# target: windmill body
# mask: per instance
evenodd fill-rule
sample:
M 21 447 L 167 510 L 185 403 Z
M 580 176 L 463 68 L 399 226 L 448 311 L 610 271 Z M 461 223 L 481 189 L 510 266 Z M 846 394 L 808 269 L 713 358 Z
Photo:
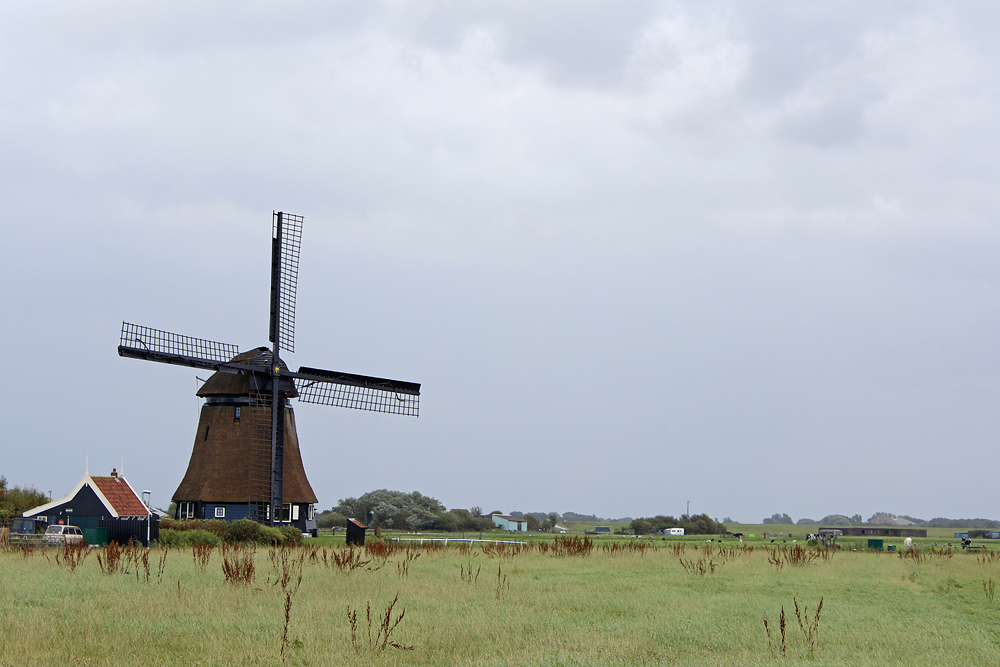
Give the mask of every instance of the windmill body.
M 270 429 L 271 412 L 268 408 L 251 402 L 251 375 L 215 372 L 198 391 L 197 395 L 204 399 L 187 471 L 172 498 L 177 507 L 176 517 L 184 518 L 235 520 L 249 518 L 268 521 L 268 500 L 270 493 Z M 293 525 L 302 532 L 316 534 L 315 511 L 316 496 L 307 478 L 300 453 L 293 408 L 286 403 L 283 416 L 284 438 L 282 510 L 273 523 L 277 525 Z M 270 367 L 271 351 L 266 348 L 258 348 L 237 356 L 231 362 Z M 297 394 L 292 383 L 286 398 L 295 398 Z
M 234 345 L 180 335 L 124 322 L 118 349 L 120 356 L 216 371 L 197 392 L 205 399 L 187 472 L 174 495 L 178 519 L 251 519 L 272 525 L 292 525 L 315 536 L 314 505 L 317 500 L 304 472 L 290 399 L 327 405 L 404 415 L 418 416 L 420 384 L 304 367 L 293 373 L 281 359 L 280 350 L 294 351 L 295 296 L 302 217 L 276 212 L 273 216 L 271 284 L 270 348 L 262 347 L 240 354 Z

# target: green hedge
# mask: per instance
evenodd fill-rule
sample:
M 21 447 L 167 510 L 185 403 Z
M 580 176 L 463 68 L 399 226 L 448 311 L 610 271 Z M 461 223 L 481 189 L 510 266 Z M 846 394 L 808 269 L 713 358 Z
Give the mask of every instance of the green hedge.
M 162 519 L 160 530 L 160 543 L 166 546 L 188 546 L 192 544 L 256 544 L 269 546 L 301 543 L 302 535 L 298 529 L 290 526 L 284 526 L 280 528 L 272 528 L 248 519 L 243 519 L 231 522 L 212 520 L 184 520 Z

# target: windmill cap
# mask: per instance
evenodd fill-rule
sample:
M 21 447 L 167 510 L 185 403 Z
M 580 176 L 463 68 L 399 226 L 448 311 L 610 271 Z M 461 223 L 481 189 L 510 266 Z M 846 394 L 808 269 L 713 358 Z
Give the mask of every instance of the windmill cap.
M 223 396 L 248 396 L 250 389 L 250 374 L 242 373 L 228 373 L 219 371 L 212 374 L 196 393 L 196 395 L 203 398 Z M 265 347 L 259 347 L 240 354 L 231 359 L 231 363 L 239 363 L 259 367 L 263 373 L 269 373 L 272 365 L 273 355 L 271 350 Z M 291 390 L 288 395 L 293 398 L 298 396 L 294 383 L 289 379 L 291 383 Z M 285 363 L 279 358 L 278 362 L 282 370 L 287 370 Z

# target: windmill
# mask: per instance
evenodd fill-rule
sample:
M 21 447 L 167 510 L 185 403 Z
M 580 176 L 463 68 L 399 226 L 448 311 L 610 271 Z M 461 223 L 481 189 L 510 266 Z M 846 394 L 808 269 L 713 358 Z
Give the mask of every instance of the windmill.
M 276 211 L 273 215 L 269 339 L 272 348 L 260 347 L 241 354 L 235 345 L 191 337 L 123 322 L 118 350 L 119 356 L 214 371 L 197 394 L 205 397 L 189 468 L 173 499 L 179 503 L 178 518 L 249 518 L 268 524 L 299 522 L 299 505 L 285 501 L 287 494 L 297 494 L 298 501 L 311 507 L 316 500 L 302 467 L 294 419 L 288 399 L 297 398 L 304 402 L 418 417 L 420 384 L 305 367 L 293 373 L 280 358 L 280 351 L 294 352 L 295 302 L 303 217 Z

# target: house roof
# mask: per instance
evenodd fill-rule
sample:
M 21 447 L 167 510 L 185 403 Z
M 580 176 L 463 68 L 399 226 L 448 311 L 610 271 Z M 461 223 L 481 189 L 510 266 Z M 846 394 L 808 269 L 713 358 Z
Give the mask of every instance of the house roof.
M 113 517 L 132 516 L 148 516 L 150 512 L 135 493 L 125 478 L 120 476 L 108 477 L 94 477 L 86 474 L 67 496 L 23 512 L 23 516 L 29 517 L 43 514 L 50 509 L 69 503 L 75 498 L 82 488 L 86 486 L 90 487 L 101 502 Z
M 528 519 L 521 517 L 517 517 L 509 515 L 504 515 L 491 515 L 494 516 L 498 516 L 503 519 L 514 522 L 526 522 Z
M 120 516 L 144 516 L 149 513 L 146 507 L 124 479 L 118 476 L 98 477 L 91 476 L 90 478 L 98 488 L 116 513 Z
M 355 519 L 351 518 L 352 519 L 348 519 L 349 522 L 356 526 L 360 528 L 366 528 L 366 526 L 359 521 Z

